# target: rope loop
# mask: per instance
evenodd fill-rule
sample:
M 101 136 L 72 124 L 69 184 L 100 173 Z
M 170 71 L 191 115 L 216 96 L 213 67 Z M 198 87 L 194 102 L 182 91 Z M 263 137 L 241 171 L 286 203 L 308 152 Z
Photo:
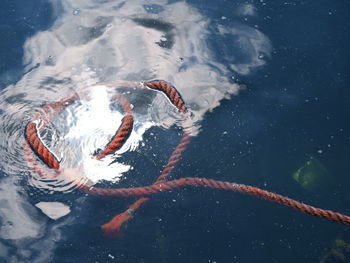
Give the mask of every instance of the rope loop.
M 123 212 L 117 215 L 101 227 L 105 234 L 109 236 L 122 236 L 122 226 L 131 219 L 142 205 L 149 201 L 152 195 L 163 192 L 170 191 L 177 188 L 190 186 L 211 188 L 243 193 L 261 198 L 296 210 L 303 213 L 348 225 L 350 225 L 350 217 L 346 215 L 339 213 L 314 207 L 297 201 L 287 197 L 252 186 L 203 178 L 185 178 L 169 181 L 171 173 L 180 159 L 182 154 L 190 142 L 191 136 L 184 130 L 181 140 L 169 158 L 167 163 L 163 170 L 153 185 L 131 188 L 99 188 L 83 183 L 78 185 L 78 189 L 85 193 L 92 195 L 108 197 L 141 197 Z M 25 137 L 27 144 L 24 145 L 24 155 L 27 160 L 29 167 L 43 178 L 55 179 L 55 175 L 42 171 L 40 164 L 32 154 L 33 153 L 49 167 L 57 173 L 60 169 L 60 162 L 56 156 L 52 153 L 42 140 L 39 133 L 38 125 L 35 121 L 31 121 L 26 125 L 25 132 Z M 120 125 L 115 134 L 105 148 L 93 155 L 95 159 L 100 160 L 108 155 L 112 154 L 123 146 L 129 137 L 133 129 L 134 121 L 132 107 L 126 98 L 121 94 L 117 93 L 113 98 L 118 101 L 124 110 L 125 114 Z M 141 86 L 162 92 L 179 111 L 184 113 L 189 112 L 181 96 L 174 86 L 167 82 L 162 80 L 154 80 L 156 81 L 142 82 Z M 44 128 L 51 120 L 56 115 L 79 98 L 78 94 L 75 94 L 65 99 L 45 105 L 42 110 L 45 114 L 46 118 L 41 128 Z M 40 116 L 40 112 L 34 115 L 34 120 Z

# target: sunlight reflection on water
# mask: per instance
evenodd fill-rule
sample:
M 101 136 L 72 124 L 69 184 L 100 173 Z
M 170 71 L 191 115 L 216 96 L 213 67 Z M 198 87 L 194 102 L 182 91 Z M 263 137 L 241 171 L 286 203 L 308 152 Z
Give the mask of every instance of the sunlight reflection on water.
M 133 132 L 125 146 L 113 156 L 102 162 L 91 159 L 93 151 L 103 146 L 119 125 L 123 113 L 117 109 L 111 109 L 109 92 L 107 88 L 96 88 L 96 83 L 124 80 L 129 81 L 146 81 L 154 79 L 163 79 L 172 83 L 179 90 L 191 113 L 190 123 L 185 124 L 193 135 L 198 133 L 201 120 L 205 113 L 220 105 L 221 100 L 237 93 L 243 87 L 231 80 L 232 74 L 249 74 L 252 70 L 265 64 L 264 58 L 270 56 L 271 49 L 269 39 L 257 29 L 241 24 L 228 28 L 222 25 L 216 25 L 194 8 L 185 2 L 168 3 L 162 0 L 149 1 L 133 0 L 128 1 L 52 0 L 52 5 L 58 17 L 50 29 L 37 33 L 26 41 L 24 47 L 24 62 L 27 73 L 16 84 L 8 86 L 0 94 L 0 107 L 2 120 L 0 132 L 0 156 L 2 160 L 1 169 L 9 177 L 1 180 L 0 204 L 10 202 L 19 209 L 8 213 L 2 205 L 1 221 L 17 226 L 14 233 L 11 227 L 0 228 L 1 239 L 12 240 L 27 240 L 16 244 L 20 251 L 30 244 L 34 252 L 36 244 L 52 238 L 52 232 L 59 238 L 58 228 L 47 226 L 45 219 L 24 196 L 15 200 L 11 192 L 23 192 L 19 182 L 24 174 L 28 175 L 31 185 L 44 187 L 36 176 L 28 174 L 28 168 L 22 156 L 24 139 L 23 133 L 26 124 L 41 107 L 50 102 L 57 101 L 73 93 L 88 89 L 93 95 L 91 100 L 83 100 L 69 108 L 51 124 L 43 139 L 52 143 L 52 149 L 62 160 L 62 165 L 69 167 L 84 166 L 84 176 L 94 183 L 102 179 L 116 181 L 132 167 L 128 164 L 116 162 L 109 164 L 124 152 L 137 149 L 145 131 L 153 125 L 169 128 L 173 123 L 179 123 L 176 112 L 164 96 L 154 91 L 141 92 L 132 92 L 128 95 L 134 106 L 136 120 Z M 15 252 L 12 262 L 28 261 L 35 262 L 47 262 L 47 257 L 33 253 Z M 218 62 L 213 52 L 207 43 L 210 35 L 215 35 L 222 51 L 225 64 Z M 45 247 L 47 256 L 53 253 L 54 243 Z M 0 242 L 3 247 L 0 256 L 7 255 L 8 245 Z M 236 49 L 225 48 L 225 43 L 237 43 Z M 251 4 L 250 10 L 255 10 Z

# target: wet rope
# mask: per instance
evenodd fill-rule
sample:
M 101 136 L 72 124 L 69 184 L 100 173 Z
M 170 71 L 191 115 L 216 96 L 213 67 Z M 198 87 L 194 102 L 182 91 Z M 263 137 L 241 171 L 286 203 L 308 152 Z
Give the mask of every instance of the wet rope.
M 28 144 L 24 144 L 25 157 L 31 169 L 37 173 L 41 178 L 46 179 L 53 180 L 57 177 L 60 167 L 58 159 L 56 157 L 43 142 L 39 133 L 36 121 L 28 123 L 26 128 L 25 135 Z M 112 99 L 115 100 L 122 106 L 124 111 L 127 115 L 123 117 L 122 122 L 117 131 L 105 148 L 93 156 L 98 160 L 100 160 L 108 155 L 113 153 L 122 147 L 131 133 L 133 126 L 132 106 L 126 98 L 121 93 L 116 93 Z M 138 208 L 149 200 L 149 196 L 138 200 L 133 204 L 123 213 L 114 217 L 111 221 L 102 226 L 103 231 L 108 235 L 113 236 L 119 235 L 121 226 L 132 217 Z M 162 81 L 153 81 L 144 83 L 141 87 L 161 91 L 180 112 L 186 113 L 187 109 L 183 100 L 178 92 L 171 84 L 161 80 Z M 35 115 L 34 120 L 45 117 L 45 127 L 51 119 L 66 107 L 74 102 L 78 97 L 77 93 L 63 100 L 45 105 L 39 113 Z M 179 144 L 174 151 L 169 159 L 167 164 L 163 170 L 156 183 L 160 182 L 166 179 L 170 174 L 179 160 L 183 151 L 184 151 L 190 140 L 190 136 L 185 132 Z M 29 146 L 33 151 L 49 168 L 54 168 L 57 172 L 52 174 L 40 168 L 40 164 L 34 161 L 34 157 L 28 151 Z
M 95 155 L 96 160 L 100 160 L 108 155 L 112 154 L 121 148 L 124 144 L 130 135 L 132 130 L 134 120 L 132 115 L 127 115 L 122 118 L 122 122 L 116 133 L 112 138 L 110 142 L 106 145 L 104 149 Z
M 91 195 L 107 197 L 119 197 L 148 196 L 173 190 L 177 188 L 188 186 L 203 187 L 208 188 L 225 190 L 248 194 L 254 196 L 295 209 L 296 210 L 303 213 L 348 225 L 350 225 L 350 217 L 348 216 L 334 211 L 317 208 L 297 201 L 288 197 L 247 185 L 202 178 L 181 178 L 181 179 L 170 181 L 165 181 L 148 186 L 132 188 L 102 188 L 83 186 L 85 185 L 80 186 L 81 190 Z
M 50 103 L 43 106 L 41 110 L 33 116 L 33 121 L 29 122 L 26 126 L 25 131 L 25 137 L 30 147 L 36 154 L 45 164 L 51 168 L 58 170 L 60 167 L 59 162 L 55 155 L 51 152 L 41 139 L 37 128 L 38 124 L 36 120 L 41 119 L 41 128 L 46 127 L 52 118 L 68 106 L 75 102 L 78 98 L 78 94 L 74 93 L 73 95 L 55 102 Z
M 113 95 L 113 100 L 115 100 L 122 106 L 125 113 L 128 113 L 122 119 L 121 124 L 118 129 L 114 136 L 111 138 L 110 142 L 106 145 L 104 149 L 95 155 L 96 160 L 100 160 L 108 155 L 112 154 L 121 148 L 129 137 L 131 133 L 133 128 L 134 120 L 132 114 L 132 108 L 128 100 L 121 94 L 117 93 L 114 97 Z
M 150 200 L 150 197 L 142 197 L 129 206 L 125 211 L 119 214 L 114 217 L 108 222 L 101 227 L 105 234 L 109 236 L 121 236 L 121 229 L 123 225 L 133 217 L 138 209 L 148 201 Z M 171 84 L 164 81 L 154 81 L 148 82 L 143 84 L 151 89 L 160 91 L 164 93 L 175 107 L 181 112 L 184 113 L 188 111 L 185 104 L 179 93 L 177 91 Z M 173 170 L 180 159 L 182 153 L 186 148 L 190 141 L 191 136 L 185 132 L 184 132 L 181 140 L 178 145 L 172 153 L 166 165 L 160 175 L 157 179 L 155 183 L 156 184 L 167 180 Z
M 121 236 L 121 229 L 123 225 L 133 217 L 138 209 L 148 201 L 150 200 L 150 197 L 142 197 L 129 206 L 128 209 L 112 218 L 112 219 L 101 227 L 105 234 L 109 236 Z M 167 163 L 160 176 L 159 176 L 154 184 L 158 184 L 167 180 L 180 158 L 182 153 L 186 148 L 190 141 L 191 136 L 186 133 L 184 133 L 180 142 L 171 155 Z M 85 193 L 87 189 L 84 188 L 83 190 Z
M 51 169 L 50 171 L 47 171 L 35 157 L 29 143 L 25 142 L 23 146 L 23 148 L 24 156 L 28 165 L 30 169 L 39 175 L 41 179 L 46 180 L 44 181 L 49 180 L 53 181 L 57 179 L 58 174 L 60 173 L 56 170 Z
M 60 169 L 60 164 L 58 160 L 54 154 L 48 149 L 41 139 L 37 128 L 37 124 L 33 122 L 31 122 L 27 124 L 25 131 L 25 136 L 28 143 L 31 148 L 42 161 L 50 168 L 52 168 L 58 170 Z
M 243 193 L 271 201 L 296 210 L 303 213 L 348 225 L 350 225 L 350 217 L 346 215 L 329 210 L 320 209 L 297 201 L 287 197 L 255 187 L 231 182 L 224 182 L 210 179 L 200 178 L 182 178 L 177 180 L 167 181 L 190 141 L 190 136 L 185 131 L 180 142 L 171 155 L 161 174 L 153 185 L 133 188 L 100 188 L 81 183 L 77 188 L 86 193 L 92 195 L 108 197 L 142 197 L 129 206 L 127 210 L 117 215 L 109 222 L 103 225 L 102 229 L 107 235 L 116 236 L 120 236 L 122 225 L 133 217 L 136 211 L 149 200 L 152 195 L 163 192 L 170 191 L 177 188 L 189 186 L 219 189 Z M 41 140 L 37 123 L 31 122 L 26 125 L 25 137 L 28 144 L 24 146 L 24 153 L 31 169 L 44 178 L 55 179 L 55 173 L 52 174 L 42 170 L 39 164 L 31 154 L 30 149 L 49 167 L 59 172 L 60 167 L 58 159 L 55 156 Z M 122 105 L 123 109 L 126 114 L 123 118 L 122 123 L 111 140 L 105 147 L 105 148 L 94 156 L 97 159 L 101 159 L 106 156 L 113 153 L 123 145 L 131 133 L 133 126 L 132 107 L 125 97 L 118 93 L 115 98 Z M 146 87 L 163 92 L 174 106 L 181 112 L 187 112 L 186 105 L 177 90 L 170 84 L 164 81 L 154 81 L 143 83 Z M 52 117 L 77 99 L 76 95 L 69 98 L 46 105 L 43 109 L 44 112 L 50 109 L 54 110 L 47 116 Z M 39 116 L 35 114 L 35 119 Z
M 144 85 L 150 88 L 151 89 L 157 90 L 163 92 L 168 98 L 173 105 L 181 112 L 186 112 L 187 108 L 181 96 L 175 87 L 174 87 L 169 83 L 165 81 L 161 80 L 157 81 L 153 81 L 144 83 Z

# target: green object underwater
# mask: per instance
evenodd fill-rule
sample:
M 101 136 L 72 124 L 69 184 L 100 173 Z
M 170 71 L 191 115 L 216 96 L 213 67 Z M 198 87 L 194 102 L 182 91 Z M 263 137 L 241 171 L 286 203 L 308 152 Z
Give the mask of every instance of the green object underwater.
M 309 191 L 317 190 L 327 186 L 332 180 L 326 167 L 318 160 L 313 156 L 311 154 L 305 164 L 296 171 L 292 176 L 295 181 L 299 183 L 302 188 Z

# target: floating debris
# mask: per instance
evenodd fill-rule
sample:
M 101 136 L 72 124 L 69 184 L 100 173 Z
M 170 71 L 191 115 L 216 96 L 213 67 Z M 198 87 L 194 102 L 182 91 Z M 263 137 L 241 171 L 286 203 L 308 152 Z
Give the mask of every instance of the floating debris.
M 350 244 L 345 241 L 339 238 L 335 240 L 334 241 L 329 251 L 322 258 L 320 262 L 321 263 L 341 262 L 347 262 L 350 258 Z
M 296 181 L 300 184 L 302 188 L 309 191 L 313 191 L 321 188 L 329 184 L 332 180 L 326 167 L 317 159 L 314 156 L 310 155 L 309 158 L 304 165 L 295 172 L 292 177 Z
M 35 205 L 35 206 L 39 208 L 42 212 L 50 218 L 54 220 L 56 220 L 70 213 L 70 207 L 60 202 L 40 202 Z

